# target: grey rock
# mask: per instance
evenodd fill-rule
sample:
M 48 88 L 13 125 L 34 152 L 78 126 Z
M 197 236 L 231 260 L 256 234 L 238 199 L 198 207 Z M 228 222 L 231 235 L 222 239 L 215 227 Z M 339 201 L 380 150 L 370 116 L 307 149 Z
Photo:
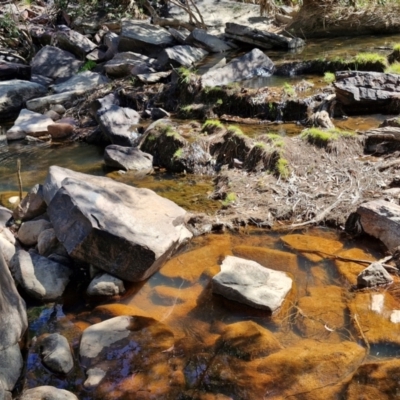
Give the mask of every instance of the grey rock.
M 256 262 L 231 256 L 227 256 L 224 260 L 221 266 L 221 272 L 212 278 L 212 291 L 227 298 L 256 308 L 274 312 L 281 306 L 286 296 L 292 288 L 292 280 L 286 273 L 269 269 L 262 266 Z
M 128 76 L 132 73 L 132 69 L 138 65 L 142 66 L 146 66 L 148 70 L 147 73 L 156 71 L 152 70 L 151 72 L 151 68 L 155 63 L 155 59 L 153 59 L 144 55 L 131 52 L 124 52 L 116 54 L 114 58 L 104 64 L 104 68 L 106 73 L 111 76 L 118 77 Z
M 123 146 L 133 146 L 139 135 L 136 131 L 132 129 L 133 126 L 139 124 L 140 116 L 134 109 L 120 107 L 116 105 L 111 106 L 97 111 L 97 120 L 104 135 L 109 139 L 111 143 Z
M 42 359 L 42 363 L 51 371 L 55 373 L 62 374 L 68 374 L 72 369 L 74 364 L 73 359 L 68 341 L 65 337 L 57 333 L 52 334 L 44 336 L 46 337 L 39 338 L 40 342 L 40 354 Z
M 400 206 L 396 204 L 382 200 L 374 200 L 360 205 L 357 210 L 357 213 L 360 217 L 360 223 L 364 232 L 382 241 L 390 251 L 400 245 Z
M 357 287 L 359 288 L 374 287 L 383 285 L 387 285 L 393 283 L 393 279 L 391 276 L 382 265 L 380 262 L 375 262 L 361 272 L 357 277 Z
M 0 60 L 0 81 L 5 81 L 15 79 L 27 80 L 29 81 L 31 77 L 31 67 L 27 65 L 17 63 L 1 62 Z
M 13 214 L 13 212 L 5 207 L 1 206 L 0 207 L 0 228 L 5 226 L 7 222 L 11 217 Z
M 64 106 L 61 104 L 55 104 L 50 107 L 51 109 L 52 110 L 56 112 L 60 115 L 61 115 L 65 114 L 66 110 Z
M 46 201 L 51 200 L 48 209 L 48 214 L 56 232 L 57 237 L 64 246 L 71 257 L 88 262 L 124 280 L 131 281 L 139 281 L 145 279 L 157 270 L 182 242 L 192 236 L 184 225 L 186 211 L 170 201 L 146 189 L 138 189 L 106 178 L 87 175 L 59 167 L 51 166 L 44 187 L 44 194 Z
M 161 108 L 152 108 L 151 111 L 151 117 L 153 120 L 157 120 L 161 119 L 168 118 L 170 117 L 170 113 Z
M 62 295 L 69 281 L 69 277 L 73 271 L 63 265 L 59 264 L 37 254 L 23 250 L 19 250 L 14 256 L 10 263 L 10 268 L 15 279 L 28 294 L 37 299 L 47 301 L 55 300 Z
M 36 388 L 25 390 L 19 400 L 78 400 L 78 397 L 72 393 L 66 390 L 62 389 L 58 389 L 52 386 L 41 386 Z
M 40 219 L 36 220 L 23 222 L 18 232 L 18 238 L 21 243 L 27 246 L 32 246 L 37 244 L 38 238 L 41 232 L 52 227 L 51 223 L 44 219 Z
M 58 113 L 53 110 L 49 110 L 44 113 L 44 115 L 50 118 L 54 121 L 58 121 L 61 117 Z
M 83 92 L 93 89 L 100 85 L 101 85 L 106 83 L 110 81 L 104 76 L 100 74 L 93 72 L 89 71 L 85 71 L 80 73 L 61 83 L 50 86 L 56 94 L 69 92 L 72 87 L 74 91 Z
M 179 45 L 162 50 L 158 56 L 158 64 L 162 67 L 171 65 L 176 67 L 177 66 L 182 66 L 189 67 L 203 58 L 209 53 L 205 50 L 197 48 L 187 45 Z
M 274 64 L 263 52 L 258 49 L 253 49 L 252 51 L 240 57 L 236 58 L 221 68 L 212 70 L 204 74 L 201 79 L 203 87 L 207 86 L 211 87 L 225 85 L 233 82 L 247 80 L 259 76 L 270 76 L 274 69 Z
M 73 90 L 71 91 L 65 92 L 58 94 L 51 95 L 33 99 L 26 102 L 26 106 L 28 110 L 39 112 L 43 112 L 46 109 L 51 106 L 63 104 L 64 105 L 68 105 L 68 104 L 72 105 L 72 102 L 76 97 L 84 92 L 83 90 Z
M 143 152 L 137 148 L 120 146 L 116 145 L 111 145 L 106 147 L 104 155 L 105 164 L 108 166 L 120 169 L 128 170 L 141 171 L 145 173 L 150 173 L 153 169 L 153 159 L 152 155 Z
M 0 120 L 5 121 L 16 116 L 24 106 L 28 100 L 42 96 L 46 94 L 47 90 L 44 86 L 31 82 L 19 80 L 12 80 L 0 82 Z
M 43 186 L 40 184 L 36 184 L 23 199 L 17 207 L 13 211 L 12 215 L 15 220 L 19 220 L 24 221 L 32 219 L 42 214 L 46 211 L 47 206 L 44 200 L 43 193 Z
M 4 350 L 18 343 L 19 342 L 28 326 L 25 301 L 20 296 L 17 290 L 9 269 L 2 254 L 0 253 L 0 318 L 0 350 Z M 0 363 L 0 367 L 7 364 Z
M 92 116 L 95 117 L 97 116 L 97 112 L 101 109 L 105 110 L 109 108 L 114 105 L 119 105 L 119 101 L 117 97 L 114 93 L 110 93 L 103 98 L 99 98 L 93 101 L 90 105 L 90 111 Z
M 146 83 L 154 83 L 158 82 L 163 79 L 168 77 L 171 75 L 172 71 L 162 71 L 164 72 L 148 73 L 142 74 L 138 74 L 137 77 L 141 82 Z
M 122 23 L 122 28 L 118 48 L 119 52 L 132 51 L 152 57 L 157 56 L 160 51 L 164 48 L 175 45 L 175 41 L 169 32 L 164 28 L 149 24 L 148 22 L 142 21 L 127 20 Z
M 36 75 L 32 75 L 31 82 L 33 82 L 41 85 L 47 88 L 53 83 L 53 79 L 41 75 L 35 74 Z
M 100 368 L 91 368 L 86 371 L 88 377 L 84 383 L 84 387 L 88 389 L 96 387 L 99 384 L 106 374 L 106 373 L 107 372 Z
M 78 32 L 73 30 L 67 30 L 63 31 L 59 31 L 53 36 L 57 42 L 57 47 L 70 52 L 82 60 L 86 55 L 88 53 L 95 49 L 98 46 L 90 40 L 85 36 Z
M 109 60 L 113 58 L 118 52 L 119 37 L 116 33 L 112 32 L 107 32 L 104 36 L 103 40 L 104 44 L 107 48 L 106 55 L 105 53 L 104 60 Z
M 57 254 L 63 256 L 68 256 L 68 255 L 65 249 L 62 245 L 58 240 L 55 233 L 54 228 L 43 230 L 40 234 L 38 238 L 37 249 L 40 255 L 47 257 L 53 254 Z
M 32 70 L 32 74 L 37 74 L 54 79 L 61 78 L 68 78 L 76 74 L 83 64 L 83 62 L 79 61 L 70 53 L 53 46 L 45 46 L 37 52 L 31 63 Z
M 0 386 L 6 391 L 11 391 L 14 387 L 21 374 L 23 366 L 23 361 L 20 349 L 18 343 L 6 348 L 7 349 L 0 350 Z
M 205 30 L 196 28 L 191 33 L 187 38 L 186 41 L 187 44 L 199 47 L 209 52 L 214 53 L 224 52 L 232 50 L 235 46 L 231 45 L 215 36 L 207 33 Z
M 178 43 L 184 45 L 186 44 L 186 40 L 189 35 L 190 35 L 190 31 L 189 31 L 185 29 L 181 30 L 177 30 L 173 28 L 169 28 L 168 30 L 169 32 Z
M 90 296 L 113 296 L 121 294 L 125 292 L 124 284 L 122 280 L 113 276 L 109 274 L 102 274 L 95 277 L 90 283 L 87 289 L 87 294 Z
M 46 135 L 48 132 L 47 126 L 54 123 L 52 119 L 47 116 L 25 109 L 22 109 L 20 113 L 12 128 L 11 128 L 6 132 L 7 140 L 17 140 L 24 139 L 27 135 L 35 137 Z
M 16 251 L 16 243 L 14 235 L 12 234 L 8 228 L 0 227 L 0 252 L 2 252 L 5 261 L 8 266 L 10 264 L 9 263 Z

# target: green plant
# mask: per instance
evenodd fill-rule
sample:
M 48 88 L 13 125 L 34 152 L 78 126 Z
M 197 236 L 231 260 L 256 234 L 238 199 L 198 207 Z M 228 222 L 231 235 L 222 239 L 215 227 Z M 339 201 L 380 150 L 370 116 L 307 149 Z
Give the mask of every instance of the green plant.
M 330 72 L 325 72 L 323 79 L 325 83 L 330 84 L 334 82 L 335 80 L 335 74 Z
M 285 158 L 280 157 L 277 162 L 276 167 L 276 169 L 279 175 L 283 178 L 288 178 L 290 173 L 288 162 Z
M 224 125 L 218 120 L 206 120 L 203 125 L 202 128 L 202 132 L 212 132 L 219 129 L 223 129 L 224 127 Z
M 387 61 L 386 57 L 378 53 L 375 53 L 368 52 L 364 53 L 360 53 L 355 56 L 352 61 L 356 64 L 356 66 L 364 65 L 369 64 L 376 64 L 387 65 Z
M 400 43 L 395 43 L 397 44 L 393 45 L 393 51 L 395 51 L 400 52 Z
M 283 86 L 283 90 L 286 95 L 291 96 L 295 95 L 295 88 L 291 85 L 289 83 L 285 82 Z
M 234 125 L 230 125 L 227 127 L 227 131 L 232 134 L 241 136 L 245 135 L 243 131 L 240 128 L 240 127 Z
M 174 159 L 178 159 L 182 157 L 183 153 L 183 148 L 180 148 L 176 150 L 173 156 Z
M 222 202 L 222 205 L 225 207 L 229 206 L 237 200 L 237 196 L 234 192 L 231 192 L 227 193 L 225 198 Z
M 185 106 L 181 106 L 180 109 L 183 113 L 190 113 L 193 109 L 193 105 L 187 105 Z
M 0 37 L 3 37 L 9 39 L 18 39 L 19 37 L 19 31 L 18 26 L 11 13 L 4 13 L 0 19 Z
M 180 67 L 177 71 L 178 71 L 179 77 L 181 83 L 189 84 L 192 73 L 193 72 L 189 69 L 184 67 Z
M 330 141 L 336 140 L 340 137 L 346 137 L 355 136 L 355 132 L 342 130 L 337 128 L 333 128 L 331 129 L 325 130 L 318 128 L 310 128 L 303 131 L 300 136 L 302 138 L 315 143 L 326 143 Z
M 271 140 L 275 147 L 282 147 L 284 146 L 284 142 L 282 136 L 278 134 L 274 133 L 268 133 L 266 136 Z
M 263 150 L 267 149 L 267 147 L 266 143 L 258 141 L 259 142 L 255 142 L 254 145 L 256 147 L 261 149 L 265 149 Z
M 216 102 L 216 105 L 220 106 L 223 105 L 223 100 L 222 99 L 218 99 Z
M 400 62 L 395 62 L 385 69 L 385 73 L 399 74 L 400 76 Z
M 79 72 L 89 71 L 93 69 L 97 66 L 96 62 L 92 60 L 87 60 L 84 65 L 80 68 Z

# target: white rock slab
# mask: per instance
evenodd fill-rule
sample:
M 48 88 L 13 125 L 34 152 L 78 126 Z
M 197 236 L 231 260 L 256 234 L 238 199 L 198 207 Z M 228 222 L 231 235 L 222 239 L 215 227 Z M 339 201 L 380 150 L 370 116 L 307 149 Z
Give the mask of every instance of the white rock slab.
M 73 88 L 75 92 L 76 91 L 87 91 L 93 89 L 102 84 L 109 82 L 108 78 L 101 74 L 89 71 L 85 71 L 75 75 L 66 81 L 59 84 L 51 85 L 51 87 L 56 94 L 68 92 Z
M 281 306 L 286 296 L 292 288 L 292 280 L 286 273 L 266 268 L 253 261 L 231 256 L 227 256 L 224 260 L 221 266 L 221 272 L 212 278 L 212 288 L 213 292 L 221 295 L 231 300 L 246 304 L 253 307 L 274 312 Z

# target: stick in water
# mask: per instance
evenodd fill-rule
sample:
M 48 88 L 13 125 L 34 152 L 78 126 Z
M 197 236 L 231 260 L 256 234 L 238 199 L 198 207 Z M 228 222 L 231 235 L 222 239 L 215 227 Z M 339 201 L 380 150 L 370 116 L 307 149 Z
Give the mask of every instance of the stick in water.
M 21 202 L 22 200 L 22 186 L 21 169 L 21 163 L 19 157 L 17 160 L 17 174 L 18 178 L 19 192 L 19 198 Z

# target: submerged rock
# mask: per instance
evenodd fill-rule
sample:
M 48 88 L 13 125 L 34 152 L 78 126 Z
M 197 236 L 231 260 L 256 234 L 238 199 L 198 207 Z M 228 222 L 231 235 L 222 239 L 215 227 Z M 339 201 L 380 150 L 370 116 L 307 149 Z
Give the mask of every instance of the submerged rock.
M 253 78 L 257 76 L 261 76 L 265 77 L 271 75 L 274 69 L 274 64 L 260 49 L 253 49 L 252 51 L 231 61 L 223 67 L 209 71 L 202 76 L 201 81 L 203 87 L 208 86 L 210 87 L 226 85 L 233 82 L 241 81 Z
M 89 285 L 86 293 L 90 296 L 113 296 L 121 294 L 125 292 L 125 289 L 123 281 L 109 274 L 100 274 L 93 279 Z
M 133 147 L 127 147 L 115 145 L 110 145 L 105 148 L 104 156 L 105 164 L 108 166 L 125 170 L 132 170 L 147 173 L 151 172 L 153 168 L 153 156 Z
M 55 373 L 62 374 L 68 374 L 73 367 L 74 363 L 69 344 L 66 338 L 58 333 L 54 333 L 46 336 L 39 339 L 40 341 L 40 353 L 42 360 L 43 364 L 51 371 Z
M 78 400 L 78 397 L 72 393 L 66 390 L 62 389 L 58 389 L 52 386 L 42 386 L 24 391 L 20 397 L 20 400 Z
M 138 189 L 106 178 L 87 175 L 59 167 L 51 166 L 44 187 L 44 196 L 49 205 L 48 213 L 58 238 L 65 247 L 71 257 L 90 263 L 124 280 L 131 281 L 144 280 L 157 270 L 185 239 L 192 237 L 184 225 L 186 211 L 170 201 L 157 195 L 148 189 Z
M 365 269 L 358 275 L 357 280 L 357 286 L 360 288 L 381 286 L 382 285 L 387 285 L 393 283 L 393 279 L 391 276 L 382 265 L 382 264 L 378 262 L 373 262 L 369 267 Z
M 284 272 L 268 269 L 253 261 L 247 260 L 231 256 L 226 257 L 221 265 L 221 272 L 212 278 L 212 291 L 229 299 L 260 309 L 267 310 L 273 313 L 280 308 L 286 296 L 292 288 L 292 279 Z

